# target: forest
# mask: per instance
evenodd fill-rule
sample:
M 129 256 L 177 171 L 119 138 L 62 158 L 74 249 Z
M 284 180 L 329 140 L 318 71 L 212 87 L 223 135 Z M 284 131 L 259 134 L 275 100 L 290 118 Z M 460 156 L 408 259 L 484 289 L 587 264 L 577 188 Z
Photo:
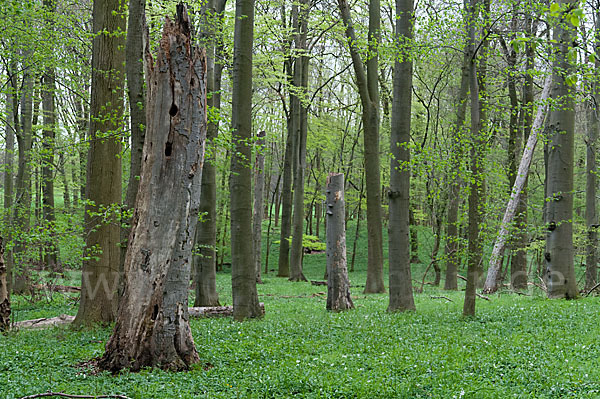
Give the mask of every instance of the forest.
M 0 0 L 0 398 L 9 398 L 367 398 L 600 398 L 598 227 L 596 150 L 600 125 L 600 0 L 235 0 L 128 0 Z

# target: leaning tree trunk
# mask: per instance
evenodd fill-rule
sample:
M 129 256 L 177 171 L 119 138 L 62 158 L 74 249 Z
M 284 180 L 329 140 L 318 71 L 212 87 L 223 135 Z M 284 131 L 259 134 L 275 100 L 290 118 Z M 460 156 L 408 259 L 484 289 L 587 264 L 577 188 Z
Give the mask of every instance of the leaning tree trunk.
M 121 0 L 98 0 L 93 2 L 93 30 L 95 34 L 92 47 L 92 78 L 89 132 L 88 138 L 90 142 L 86 176 L 86 204 L 84 216 L 86 244 L 85 252 L 86 258 L 83 263 L 81 298 L 75 324 L 105 323 L 114 321 L 117 309 L 120 256 L 120 224 L 115 212 L 110 211 L 120 206 L 122 194 L 121 143 L 124 85 L 125 39 L 120 33 L 125 31 L 124 4 Z
M 347 268 L 346 247 L 345 212 L 344 187 L 344 174 L 331 173 L 327 180 L 326 199 L 327 209 L 326 213 L 328 221 L 327 223 L 326 240 L 328 287 L 328 293 L 326 306 L 326 310 L 341 311 L 354 308 L 350 293 L 350 287 Z
M 234 311 L 234 319 L 239 321 L 262 316 L 262 312 L 259 306 L 256 283 L 255 264 L 253 260 L 251 214 L 252 210 L 251 183 L 251 148 L 250 144 L 252 127 L 252 54 L 254 19 L 254 0 L 237 0 L 236 5 L 236 11 L 233 58 L 232 127 L 232 138 L 235 148 L 231 160 L 230 186 L 232 283 L 232 292 Z
M 550 116 L 547 185 L 546 209 L 547 225 L 546 250 L 546 269 L 544 274 L 548 298 L 562 298 L 571 299 L 577 296 L 577 283 L 574 270 L 573 221 L 573 175 L 575 114 L 573 97 L 576 86 L 568 80 L 574 70 L 568 59 L 568 54 L 575 39 L 576 29 L 567 22 L 562 22 L 554 28 L 555 58 L 553 68 L 553 82 L 552 97 L 555 104 Z M 573 0 L 559 2 L 567 7 L 576 5 Z
M 529 169 L 537 142 L 537 135 L 543 124 L 548 106 L 546 102 L 550 92 L 551 82 L 551 78 L 547 77 L 540 101 L 543 102 L 538 108 L 535 120 L 532 126 L 532 130 L 525 147 L 511 192 L 511 197 L 508 202 L 500 229 L 491 254 L 487 277 L 485 282 L 483 291 L 486 293 L 492 293 L 498 290 L 499 277 L 506 244 L 509 237 L 509 228 L 516 213 L 520 200 L 520 196 L 527 180 Z
M 10 295 L 8 283 L 8 270 L 4 260 L 4 244 L 2 238 L 0 238 L 0 332 L 7 331 L 10 327 L 10 316 L 11 312 L 10 299 Z
M 256 148 L 254 188 L 253 217 L 253 245 L 254 259 L 256 271 L 256 279 L 257 283 L 262 283 L 261 275 L 262 255 L 261 257 L 262 241 L 262 224 L 264 213 L 264 194 L 265 172 L 264 170 L 265 158 L 264 152 L 265 148 L 265 132 L 262 131 L 257 134 Z
M 177 5 L 177 22 L 166 21 L 155 64 L 148 50 L 145 55 L 148 81 L 146 140 L 144 146 L 141 176 L 125 264 L 125 284 L 115 327 L 100 364 L 101 368 L 115 372 L 127 368 L 136 371 L 143 367 L 157 366 L 166 369 L 177 370 L 186 369 L 199 360 L 190 331 L 188 309 L 188 289 L 191 267 L 192 250 L 200 197 L 201 180 L 206 132 L 206 68 L 204 51 L 192 47 L 189 20 L 184 5 Z
M 409 54 L 412 37 L 413 15 L 413 0 L 396 0 L 396 14 L 399 18 L 397 22 L 396 33 L 396 40 L 404 54 L 401 60 L 397 59 L 394 66 L 392 115 L 390 143 L 391 154 L 390 165 L 389 218 L 389 302 L 388 311 L 398 311 L 415 310 L 412 285 L 410 251 L 411 244 L 410 239 L 410 154 L 409 145 L 410 141 L 412 66 L 412 60 Z

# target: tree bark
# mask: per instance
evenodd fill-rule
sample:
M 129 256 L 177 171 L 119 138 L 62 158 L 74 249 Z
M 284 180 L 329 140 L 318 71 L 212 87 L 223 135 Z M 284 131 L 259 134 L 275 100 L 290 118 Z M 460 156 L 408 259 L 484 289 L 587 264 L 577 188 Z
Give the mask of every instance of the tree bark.
M 4 173 L 4 208 L 5 212 L 4 221 L 7 226 L 12 226 L 13 217 L 14 185 L 14 155 L 15 137 L 20 129 L 18 121 L 18 113 L 17 82 L 15 74 L 16 65 L 11 61 L 8 72 L 10 84 L 6 94 L 7 114 L 7 120 L 5 128 L 5 134 Z M 7 278 L 8 296 L 12 291 L 13 264 L 11 250 L 5 253 L 5 263 L 7 270 Z M 6 229 L 4 238 L 6 242 L 12 241 L 12 234 L 11 229 Z
M 326 214 L 328 219 L 326 235 L 327 269 L 328 276 L 327 281 L 328 291 L 326 309 L 334 311 L 341 311 L 354 308 L 350 293 L 350 286 L 348 277 L 346 249 L 345 211 L 344 188 L 344 174 L 330 173 L 327 182 L 326 197 L 327 209 Z
M 588 120 L 586 144 L 586 220 L 587 230 L 586 257 L 586 272 L 585 289 L 587 293 L 598 283 L 597 252 L 597 248 L 598 240 L 597 235 L 598 221 L 596 209 L 596 201 L 597 179 L 596 155 L 598 132 L 600 128 L 600 121 L 598 113 L 600 109 L 598 102 L 600 101 L 600 86 L 597 82 L 593 82 L 591 87 L 592 93 L 591 101 L 588 101 L 588 108 L 587 112 Z M 600 9 L 595 8 L 595 25 L 594 36 L 595 40 L 594 47 L 597 55 L 600 50 Z M 600 71 L 600 60 L 596 59 L 594 67 L 596 71 Z
M 299 3 L 298 20 L 294 23 L 297 27 L 296 38 L 296 49 L 304 53 L 296 58 L 294 62 L 294 71 L 293 82 L 295 89 L 291 96 L 292 128 L 294 132 L 293 137 L 295 141 L 293 148 L 295 159 L 293 185 L 293 204 L 292 237 L 290 256 L 290 281 L 307 281 L 302 269 L 303 249 L 304 196 L 305 171 L 306 167 L 306 147 L 308 123 L 307 107 L 303 99 L 308 83 L 308 73 L 309 59 L 305 52 L 307 51 L 307 35 L 310 1 L 303 0 Z
M 546 101 L 549 97 L 551 85 L 551 75 L 546 80 L 535 119 L 532 128 L 532 132 L 529 137 L 522 156 L 516 178 L 512 188 L 511 195 L 506 208 L 500 230 L 496 239 L 490 260 L 487 277 L 484 286 L 483 292 L 489 294 L 497 291 L 499 281 L 498 277 L 501 267 L 507 240 L 509 237 L 509 228 L 516 213 L 520 200 L 520 196 L 527 180 L 530 165 L 537 142 L 538 132 L 542 127 L 548 107 Z
M 122 194 L 121 143 L 125 65 L 125 40 L 121 33 L 125 31 L 124 4 L 119 0 L 100 0 L 94 2 L 93 14 L 92 79 L 89 132 L 90 143 L 86 177 L 86 202 L 84 221 L 86 228 L 86 244 L 82 275 L 82 292 L 75 324 L 105 323 L 114 321 L 117 309 L 120 256 L 120 221 L 114 211 L 114 207 L 120 207 Z
M 575 86 L 570 86 L 567 81 L 574 69 L 568 59 L 568 53 L 575 39 L 576 29 L 561 15 L 561 21 L 554 29 L 554 53 L 552 98 L 556 105 L 550 114 L 547 195 L 547 208 L 546 267 L 544 276 L 548 298 L 562 298 L 571 299 L 577 297 L 577 283 L 574 270 L 573 223 L 573 177 L 575 116 L 573 94 Z M 575 0 L 559 1 L 567 10 L 575 6 Z
M 99 365 L 103 369 L 114 372 L 127 368 L 136 371 L 144 367 L 159 367 L 172 370 L 187 369 L 199 359 L 190 330 L 188 308 L 188 290 L 191 267 L 192 250 L 199 204 L 207 118 L 206 101 L 206 64 L 204 51 L 192 47 L 189 20 L 185 6 L 178 4 L 176 22 L 167 19 L 155 64 L 147 49 L 145 55 L 148 80 L 146 140 L 144 146 L 141 176 L 125 264 L 125 284 L 115 327 Z
M 262 224 L 264 213 L 264 193 L 265 173 L 264 169 L 265 159 L 265 131 L 262 131 L 257 134 L 254 179 L 254 192 L 253 215 L 253 249 L 256 272 L 256 282 L 262 284 L 261 274 L 262 256 Z
M 201 215 L 197 228 L 195 243 L 201 255 L 193 257 L 193 265 L 195 284 L 195 297 L 194 306 L 220 306 L 219 297 L 216 285 L 216 259 L 217 231 L 217 193 L 215 140 L 218 136 L 219 124 L 219 118 L 210 118 L 207 128 L 207 148 L 211 149 L 207 154 L 203 168 L 200 207 L 199 211 Z M 214 31 L 210 30 L 202 34 L 213 36 L 208 42 L 207 51 L 207 89 L 209 94 L 208 105 L 214 112 L 219 112 L 221 105 L 221 79 L 223 67 L 223 62 L 217 62 L 217 58 L 222 55 L 223 51 L 221 40 L 216 45 L 217 40 L 214 36 Z M 209 5 L 214 13 L 221 19 L 226 0 L 211 0 Z M 214 26 L 215 22 L 211 21 L 209 26 Z
M 380 41 L 380 0 L 369 0 L 369 57 L 367 61 L 367 71 L 365 72 L 357 45 L 357 39 L 351 19 L 350 12 L 347 0 L 338 0 L 338 6 L 346 29 L 346 33 L 362 106 L 362 119 L 364 130 L 364 151 L 366 182 L 368 250 L 367 278 L 364 293 L 381 293 L 385 292 L 383 277 L 383 250 L 380 171 L 379 148 L 379 103 L 377 47 Z
M 252 53 L 254 18 L 254 0 L 237 0 L 234 39 L 232 111 L 232 138 L 235 149 L 231 159 L 230 189 L 231 229 L 232 287 L 232 291 L 234 311 L 234 319 L 238 321 L 262 316 L 259 305 L 256 284 L 256 275 L 252 247 L 252 232 L 251 159 L 252 115 Z
M 399 311 L 415 310 L 412 285 L 410 251 L 411 247 L 410 234 L 410 154 L 409 150 L 411 121 L 412 61 L 410 54 L 410 47 L 413 36 L 412 29 L 414 17 L 413 0 L 396 0 L 396 7 L 397 24 L 396 29 L 396 41 L 402 53 L 402 57 L 397 57 L 394 68 L 394 78 L 391 128 L 390 145 L 391 156 L 390 163 L 389 222 L 389 301 L 388 312 Z
M 463 136 L 465 132 L 465 123 L 471 72 L 470 67 L 471 61 L 469 51 L 470 42 L 466 42 L 464 51 L 460 85 L 457 100 L 456 119 L 451 138 L 451 166 L 448 177 L 449 183 L 448 206 L 446 243 L 445 248 L 446 264 L 446 268 L 444 290 L 458 290 L 458 284 L 457 277 L 460 260 L 459 256 L 460 240 L 459 223 L 460 191 L 461 187 L 460 164 L 463 157 Z M 470 20 L 467 16 L 466 23 Z M 465 10 L 468 6 L 465 3 Z
M 54 164 L 55 152 L 54 154 L 56 123 L 55 92 L 55 77 L 56 73 L 53 66 L 49 66 L 45 71 L 43 76 L 42 93 L 43 120 L 42 143 L 42 185 L 43 203 L 42 207 L 44 220 L 49 233 L 49 239 L 44 249 L 44 262 L 49 271 L 56 271 L 58 260 L 58 247 L 55 235 L 55 224 L 56 220 L 55 213 L 54 188 L 55 169 Z M 52 30 L 54 24 L 52 19 L 55 11 L 55 5 L 54 0 L 44 0 L 43 5 L 47 14 L 46 21 L 47 29 Z
M 127 214 L 133 210 L 138 189 L 141 170 L 142 157 L 145 134 L 146 119 L 145 110 L 146 104 L 144 84 L 144 67 L 143 63 L 144 51 L 144 32 L 146 28 L 145 10 L 146 0 L 129 0 L 129 9 L 126 41 L 125 46 L 125 70 L 127 78 L 127 92 L 129 103 L 131 138 L 129 176 L 123 209 L 125 213 L 122 222 L 120 241 L 120 263 L 119 272 L 123 274 L 125 257 L 127 248 L 127 241 L 131 228 L 129 224 L 131 219 Z M 121 274 L 121 283 L 124 278 Z

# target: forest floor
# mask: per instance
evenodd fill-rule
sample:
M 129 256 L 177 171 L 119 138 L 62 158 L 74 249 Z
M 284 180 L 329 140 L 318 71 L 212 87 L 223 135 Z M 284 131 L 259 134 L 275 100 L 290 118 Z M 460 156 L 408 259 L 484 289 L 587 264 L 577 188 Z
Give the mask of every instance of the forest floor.
M 387 314 L 388 294 L 362 295 L 366 275 L 362 256 L 357 263 L 357 271 L 350 274 L 352 294 L 356 309 L 342 313 L 332 313 L 325 310 L 326 287 L 288 281 L 270 272 L 258 288 L 261 302 L 265 302 L 266 316 L 260 320 L 238 323 L 228 318 L 191 320 L 191 327 L 201 362 L 189 372 L 175 373 L 152 369 L 116 375 L 96 373 L 88 361 L 102 355 L 112 329 L 73 330 L 67 327 L 14 331 L 0 337 L 0 398 L 16 398 L 49 391 L 83 395 L 121 394 L 131 398 L 412 398 L 600 398 L 600 297 L 590 297 L 572 301 L 546 300 L 542 291 L 534 287 L 524 297 L 506 292 L 490 296 L 490 301 L 477 299 L 477 318 L 466 319 L 461 316 L 463 292 L 450 292 L 428 285 L 415 297 L 417 313 Z M 77 313 L 77 293 L 47 293 L 36 298 L 13 296 L 15 321 Z M 305 255 L 305 274 L 311 280 L 323 280 L 325 254 Z M 222 304 L 231 305 L 230 272 L 218 272 L 218 287 Z M 79 274 L 71 271 L 60 285 L 78 284 Z M 425 265 L 415 265 L 415 278 L 420 280 Z

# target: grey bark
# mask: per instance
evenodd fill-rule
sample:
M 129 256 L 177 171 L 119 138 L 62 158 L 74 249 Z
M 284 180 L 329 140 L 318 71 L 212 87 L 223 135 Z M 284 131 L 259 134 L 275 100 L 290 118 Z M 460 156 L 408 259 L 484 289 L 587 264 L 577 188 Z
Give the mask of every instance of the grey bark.
M 470 81 L 470 63 L 471 63 L 468 40 L 465 46 L 461 71 L 461 80 L 457 99 L 456 120 L 452 131 L 451 164 L 452 165 L 448 179 L 449 183 L 447 226 L 447 235 L 445 248 L 446 264 L 445 283 L 444 290 L 458 290 L 457 274 L 460 260 L 459 253 L 460 234 L 459 229 L 459 214 L 460 200 L 461 178 L 459 173 L 461 160 L 463 157 L 463 137 L 465 130 L 465 123 Z M 468 24 L 468 16 L 466 20 Z
M 120 221 L 115 217 L 103 218 L 103 212 L 111 207 L 120 206 L 122 193 L 121 142 L 125 69 L 125 41 L 122 35 L 113 33 L 125 31 L 126 23 L 123 13 L 125 4 L 119 0 L 94 1 L 93 11 L 92 78 L 89 131 L 90 146 L 88 152 L 88 159 L 86 177 L 86 203 L 84 221 L 87 230 L 86 235 L 85 259 L 83 263 L 81 300 L 74 324 L 104 323 L 114 321 L 117 309 L 120 256 Z
M 233 69 L 232 118 L 232 139 L 235 149 L 231 158 L 230 190 L 231 228 L 232 286 L 232 291 L 234 311 L 234 319 L 239 321 L 262 316 L 259 305 L 257 293 L 255 267 L 252 248 L 252 228 L 251 163 L 252 111 L 252 53 L 254 18 L 254 0 L 237 0 L 234 38 Z
M 146 0 L 129 0 L 129 6 L 126 41 L 125 46 L 125 69 L 127 80 L 127 93 L 129 101 L 130 125 L 131 132 L 130 139 L 131 140 L 129 174 L 123 209 L 125 216 L 122 221 L 120 251 L 120 262 L 119 273 L 123 272 L 128 237 L 130 230 L 128 213 L 133 211 L 139 184 L 139 178 L 141 170 L 142 156 L 145 134 L 146 119 L 145 110 L 144 67 L 143 63 L 144 49 L 144 32 L 146 28 L 145 12 Z
M 549 96 L 552 80 L 550 75 L 546 80 L 535 119 L 532 128 L 532 132 L 528 140 L 523 153 L 511 192 L 511 196 L 506 207 L 502 223 L 491 254 L 487 277 L 483 289 L 484 293 L 492 293 L 497 291 L 499 280 L 498 276 L 502 266 L 502 262 L 507 241 L 509 237 L 509 228 L 517 211 L 521 193 L 526 183 L 530 165 L 536 145 L 539 131 L 542 127 L 548 107 L 547 100 Z
M 10 62 L 10 67 L 8 72 L 10 84 L 9 89 L 6 94 L 7 118 L 7 122 L 5 128 L 5 136 L 4 173 L 4 206 L 5 214 L 4 221 L 7 226 L 11 226 L 13 219 L 14 181 L 14 157 L 15 135 L 19 129 L 18 116 L 17 83 L 14 72 L 17 66 Z M 12 279 L 13 275 L 12 258 L 12 253 L 8 250 L 5 254 L 5 262 L 7 269 L 7 278 L 8 296 L 12 291 Z M 7 229 L 5 233 L 5 241 L 9 243 L 12 239 L 11 229 Z
M 207 148 L 212 149 L 208 153 L 204 165 L 202 179 L 202 186 L 199 212 L 202 216 L 198 223 L 196 234 L 196 244 L 201 256 L 194 256 L 193 261 L 195 288 L 195 299 L 194 306 L 220 306 L 219 297 L 216 286 L 216 256 L 217 234 L 217 194 L 215 140 L 218 135 L 219 119 L 210 119 L 207 128 Z M 203 34 L 213 36 L 207 42 L 207 89 L 210 94 L 208 100 L 208 107 L 216 112 L 220 110 L 221 104 L 221 79 L 223 68 L 223 63 L 216 60 L 222 56 L 223 48 L 222 41 L 214 38 L 214 32 L 210 31 Z M 208 5 L 220 20 L 227 0 L 212 0 Z M 214 26 L 215 22 L 211 21 L 210 27 Z
M 379 102 L 377 46 L 380 41 L 380 0 L 369 0 L 369 57 L 367 61 L 367 71 L 365 72 L 359 52 L 355 31 L 351 20 L 350 11 L 347 0 L 338 0 L 338 5 L 342 19 L 346 28 L 346 37 L 348 42 L 362 107 L 362 119 L 364 130 L 364 151 L 366 182 L 368 250 L 367 278 L 364 293 L 380 293 L 385 292 L 383 277 L 383 248 L 380 171 L 379 148 Z
M 188 308 L 188 291 L 197 214 L 200 200 L 201 178 L 205 148 L 207 112 L 206 107 L 206 64 L 204 51 L 192 46 L 187 11 L 183 5 L 178 5 L 175 23 L 167 18 L 156 60 L 146 51 L 146 74 L 148 78 L 146 139 L 144 145 L 141 175 L 125 264 L 125 285 L 113 334 L 106 346 L 106 351 L 99 364 L 102 369 L 114 372 L 127 368 L 136 371 L 143 367 L 158 367 L 171 370 L 187 369 L 199 359 L 190 330 Z
M 55 169 L 54 164 L 55 153 L 54 149 L 55 145 L 56 118 L 55 97 L 55 77 L 56 73 L 53 66 L 48 66 L 45 71 L 42 80 L 42 106 L 43 110 L 42 153 L 42 203 L 43 217 L 50 237 L 44 249 L 44 262 L 48 270 L 54 271 L 57 267 L 58 259 L 58 246 L 55 235 L 55 224 L 56 220 L 55 213 L 54 188 Z M 55 9 L 55 5 L 54 0 L 44 0 L 43 5 L 48 15 L 46 19 L 47 29 L 51 30 L 55 27 L 52 20 Z
M 413 36 L 412 32 L 413 20 L 413 0 L 396 0 L 396 7 L 397 24 L 396 29 L 396 40 L 402 52 L 401 60 L 397 56 L 394 68 L 394 76 L 390 146 L 391 155 L 390 166 L 389 217 L 389 301 L 388 312 L 399 311 L 415 310 L 412 285 L 410 253 L 411 246 L 410 237 L 410 151 L 408 146 L 410 142 L 411 126 L 412 59 L 410 55 L 410 47 Z
M 326 199 L 327 208 L 326 215 L 327 220 L 326 242 L 327 264 L 327 280 L 328 292 L 326 306 L 326 310 L 339 311 L 347 310 L 354 308 L 350 292 L 350 287 L 348 275 L 346 252 L 345 209 L 344 190 L 344 175 L 339 173 L 330 173 L 327 180 Z
M 586 257 L 586 272 L 585 289 L 587 293 L 598 283 L 597 252 L 598 236 L 597 238 L 598 219 L 596 209 L 597 174 L 596 155 L 598 132 L 600 128 L 600 109 L 599 105 L 600 97 L 600 86 L 596 81 L 592 85 L 591 99 L 588 102 L 588 108 L 587 112 L 588 120 L 586 144 L 586 220 L 587 230 Z M 595 9 L 595 27 L 594 36 L 595 40 L 594 47 L 597 55 L 600 50 L 600 9 Z M 596 71 L 600 71 L 600 60 L 596 59 L 594 67 Z
M 262 255 L 262 223 L 264 216 L 264 194 L 265 172 L 264 168 L 265 160 L 265 132 L 262 131 L 257 134 L 255 163 L 254 174 L 254 190 L 253 213 L 253 250 L 256 273 L 256 279 L 257 283 L 262 283 L 261 275 Z
M 574 298 L 578 295 L 574 269 L 573 225 L 573 177 L 575 115 L 573 98 L 575 86 L 568 85 L 566 79 L 575 70 L 568 60 L 567 55 L 576 35 L 576 31 L 566 19 L 555 27 L 553 37 L 554 41 L 553 84 L 551 95 L 555 106 L 550 113 L 547 192 L 547 231 L 545 259 L 546 263 L 544 275 L 548 298 Z M 559 1 L 568 9 L 576 4 L 573 0 Z
M 292 239 L 290 251 L 290 281 L 307 281 L 302 269 L 303 249 L 304 196 L 305 171 L 306 167 L 306 147 L 308 124 L 307 106 L 304 97 L 308 83 L 308 73 L 309 59 L 305 52 L 307 51 L 307 35 L 310 1 L 302 0 L 298 6 L 298 21 L 293 24 L 297 27 L 295 46 L 297 50 L 304 53 L 295 59 L 293 82 L 295 88 L 291 96 L 290 107 L 292 120 L 293 138 L 295 142 L 292 147 L 294 152 L 293 205 L 292 232 Z

